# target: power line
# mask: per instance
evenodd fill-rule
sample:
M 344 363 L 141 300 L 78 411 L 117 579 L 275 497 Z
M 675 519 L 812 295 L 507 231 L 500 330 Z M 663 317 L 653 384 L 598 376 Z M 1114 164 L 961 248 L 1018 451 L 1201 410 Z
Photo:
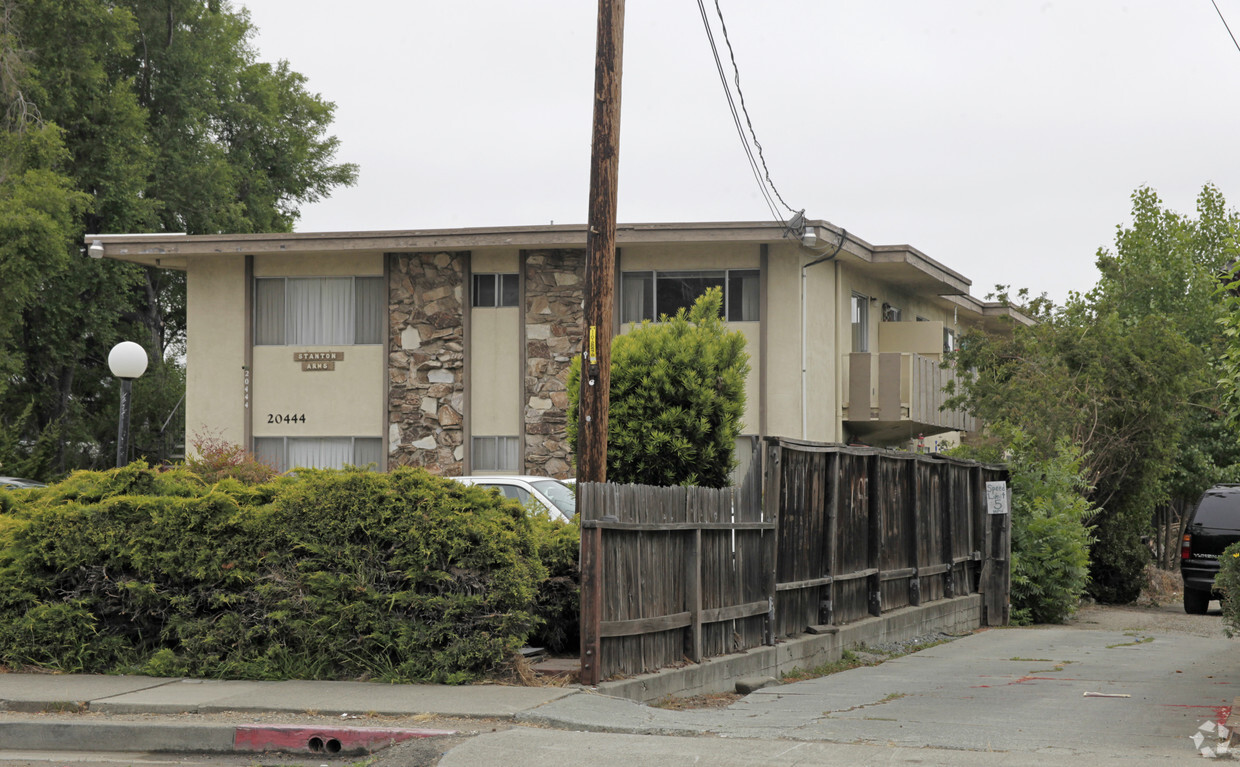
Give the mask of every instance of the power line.
M 726 24 L 724 20 L 719 0 L 715 0 L 715 6 L 734 71 L 734 79 L 738 96 L 753 143 L 757 150 L 765 175 L 765 179 L 771 190 L 779 200 L 790 213 L 795 212 L 782 198 L 771 179 L 769 169 L 766 164 L 761 145 L 758 141 L 749 115 L 746 107 L 740 82 L 740 75 L 733 48 L 728 37 Z
M 723 92 L 728 101 L 728 108 L 732 114 L 732 119 L 749 163 L 749 170 L 754 173 L 754 181 L 758 182 L 758 187 L 773 218 L 778 222 L 784 223 L 775 202 L 759 168 L 759 161 L 750 145 L 740 118 L 735 101 L 732 96 L 732 89 L 728 84 L 728 76 L 723 70 L 723 61 L 719 57 L 719 49 L 714 40 L 714 32 L 711 27 L 711 20 L 707 14 L 706 5 L 702 0 L 698 0 L 698 9 L 702 15 L 702 24 L 706 29 L 707 40 L 711 43 L 711 52 L 714 57 L 714 65 L 719 74 L 719 81 L 723 86 Z M 732 43 L 728 42 L 728 49 L 732 48 Z M 724 36 L 727 36 L 727 30 L 724 30 Z M 749 113 L 746 113 L 746 121 Z M 754 128 L 750 124 L 750 130 Z M 765 161 L 761 165 L 765 166 Z
M 1238 51 L 1240 51 L 1240 42 L 1237 42 L 1235 35 L 1232 32 L 1215 0 L 1211 0 L 1212 4 L 1219 16 Z

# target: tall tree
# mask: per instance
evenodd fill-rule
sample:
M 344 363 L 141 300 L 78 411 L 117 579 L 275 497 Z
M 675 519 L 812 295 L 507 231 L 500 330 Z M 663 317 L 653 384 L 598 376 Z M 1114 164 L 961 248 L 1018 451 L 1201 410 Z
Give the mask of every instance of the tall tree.
M 15 244 L 0 252 L 0 272 L 36 273 L 8 314 L 0 309 L 0 357 L 13 372 L 0 387 L 0 427 L 8 431 L 3 444 L 29 446 L 54 434 L 55 451 L 39 450 L 38 475 L 44 478 L 78 466 L 106 465 L 115 431 L 115 390 L 106 367 L 107 350 L 124 337 L 144 343 L 154 363 L 136 394 L 168 411 L 135 412 L 134 443 L 141 446 L 162 445 L 161 429 L 183 390 L 183 372 L 160 368 L 177 363 L 184 343 L 184 279 L 180 274 L 82 258 L 79 247 L 85 233 L 176 231 L 193 233 L 289 231 L 302 205 L 356 179 L 356 166 L 333 162 L 338 141 L 327 133 L 335 106 L 305 89 L 305 79 L 283 62 L 274 65 L 258 62 L 248 15 L 225 0 L 207 3 L 179 0 L 0 0 L 5 11 L 0 76 L 7 107 L 39 119 L 43 164 L 58 173 L 63 190 L 56 233 L 13 214 L 15 206 L 0 213 L 22 235 L 5 238 Z
M 1196 219 L 1165 210 L 1154 191 L 1142 187 L 1133 194 L 1133 225 L 1118 228 L 1114 251 L 1098 251 L 1099 284 L 1086 294 L 1074 294 L 1059 308 L 1040 302 L 1033 309 L 1040 321 L 1034 327 L 1016 327 L 1009 336 L 972 336 L 961 345 L 957 361 L 967 374 L 958 401 L 985 419 L 1017 424 L 1048 457 L 1062 434 L 1083 450 L 1090 502 L 1098 509 L 1091 563 L 1091 592 L 1102 601 L 1127 602 L 1139 595 L 1146 550 L 1141 541 L 1156 511 L 1178 497 L 1198 494 L 1235 460 L 1235 451 L 1218 451 L 1207 435 L 1216 425 L 1217 395 L 1210 361 L 1218 342 L 1218 302 L 1212 298 L 1218 267 L 1237 253 L 1231 232 L 1236 220 L 1215 188 L 1206 186 L 1199 197 Z M 1190 474 L 1181 459 L 1191 438 L 1199 460 Z

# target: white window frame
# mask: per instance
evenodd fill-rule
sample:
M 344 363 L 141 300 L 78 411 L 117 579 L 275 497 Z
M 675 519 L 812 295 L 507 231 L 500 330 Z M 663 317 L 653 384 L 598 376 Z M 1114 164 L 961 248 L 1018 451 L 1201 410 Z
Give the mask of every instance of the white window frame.
M 870 298 L 857 292 L 852 292 L 850 302 L 852 338 L 852 351 L 856 353 L 864 353 L 869 352 L 869 320 L 868 313 Z

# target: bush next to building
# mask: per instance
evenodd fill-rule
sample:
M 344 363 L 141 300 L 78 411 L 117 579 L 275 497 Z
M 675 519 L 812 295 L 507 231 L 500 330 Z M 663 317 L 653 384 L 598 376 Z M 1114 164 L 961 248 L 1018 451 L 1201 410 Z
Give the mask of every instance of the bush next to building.
M 305 471 L 264 484 L 246 485 L 230 478 L 211 485 L 184 469 L 160 473 L 139 464 L 105 473 L 78 472 L 59 485 L 6 499 L 0 518 L 0 664 L 93 672 L 138 671 L 152 674 L 261 679 L 295 678 L 468 682 L 502 665 L 525 640 L 536 623 L 533 605 L 543 571 L 531 522 L 520 507 L 493 494 L 407 468 L 390 473 Z
M 684 485 L 727 487 L 735 462 L 734 452 L 745 407 L 745 383 L 750 367 L 745 338 L 740 331 L 730 331 L 721 315 L 722 289 L 710 288 L 691 307 L 657 323 L 646 322 L 612 341 L 607 464 L 608 482 L 663 486 Z M 573 450 L 577 448 L 580 357 L 574 357 L 567 384 L 570 405 L 567 431 Z

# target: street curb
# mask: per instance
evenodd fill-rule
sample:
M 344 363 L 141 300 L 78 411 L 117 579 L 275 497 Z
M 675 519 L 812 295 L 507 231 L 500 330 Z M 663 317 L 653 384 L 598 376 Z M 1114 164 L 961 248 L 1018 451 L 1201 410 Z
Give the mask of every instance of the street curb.
M 456 731 L 420 729 L 283 725 L 173 724 L 126 722 L 22 722 L 0 722 L 0 741 L 6 750 L 40 750 L 83 751 L 252 753 L 266 751 L 280 751 L 289 753 L 363 755 L 410 739 L 451 735 Z

